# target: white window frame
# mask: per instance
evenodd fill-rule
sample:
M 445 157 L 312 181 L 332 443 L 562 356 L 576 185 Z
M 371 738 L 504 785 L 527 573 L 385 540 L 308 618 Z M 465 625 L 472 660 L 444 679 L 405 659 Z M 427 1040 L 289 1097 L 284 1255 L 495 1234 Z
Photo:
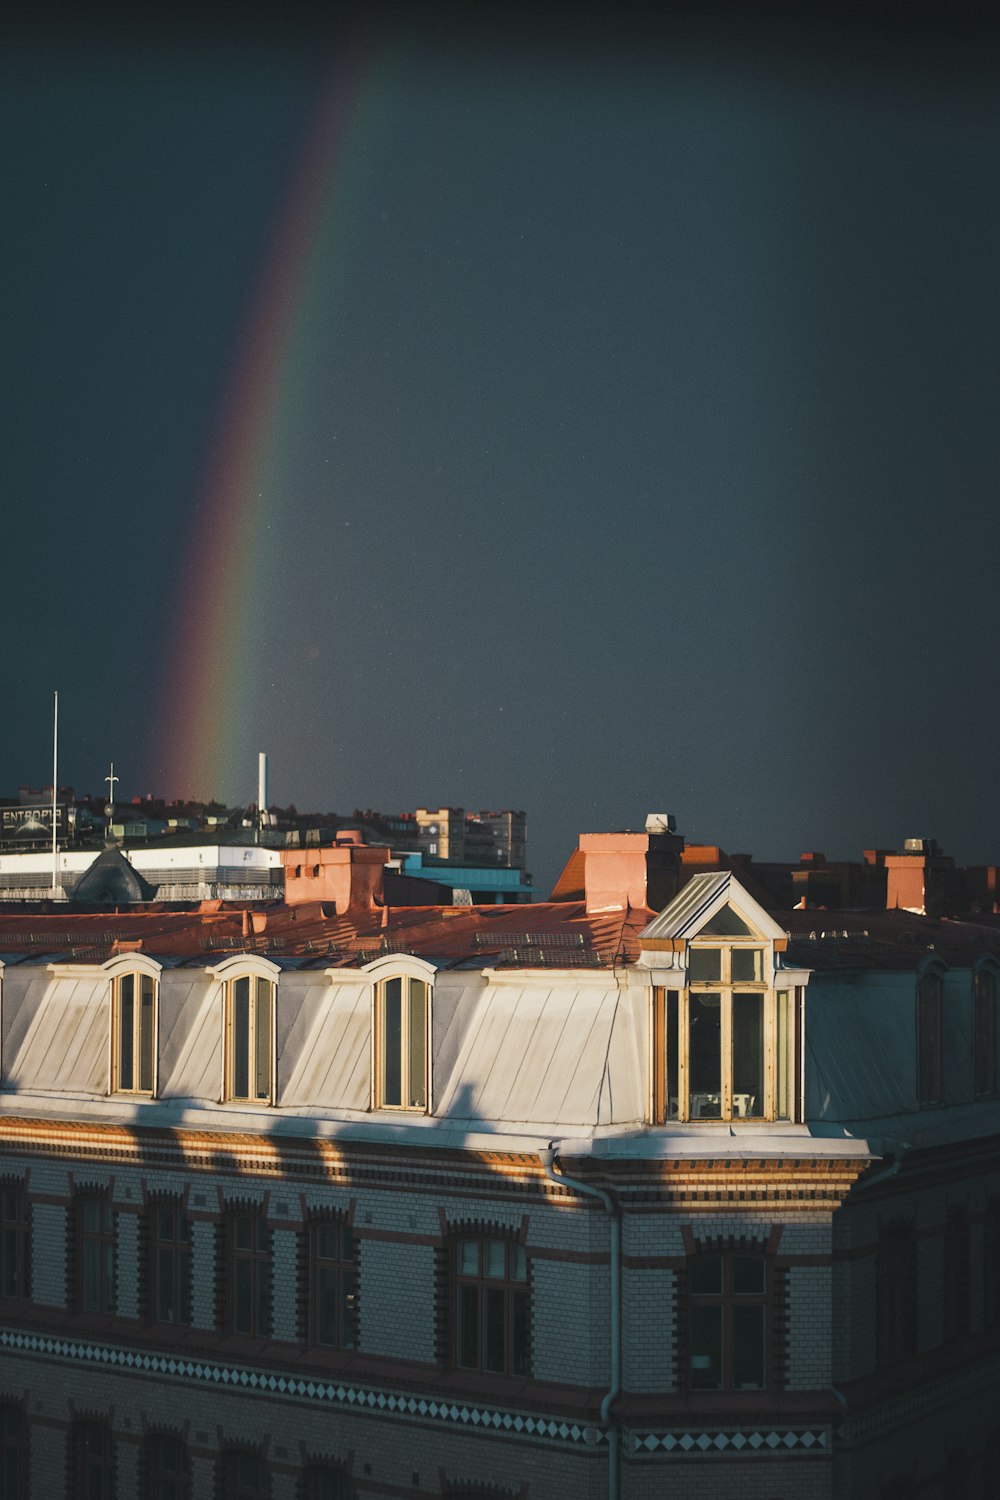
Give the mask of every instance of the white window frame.
M 159 1019 L 161 966 L 142 953 L 130 953 L 117 956 L 102 966 L 108 976 L 110 1009 L 108 1073 L 109 1094 L 138 1099 L 154 1099 L 158 1096 Z M 152 1028 L 151 1087 L 146 1090 L 137 1086 L 122 1088 L 120 1081 L 120 1007 L 122 982 L 131 977 L 135 983 L 133 1022 L 133 1078 L 140 1075 L 140 1047 L 141 982 L 148 979 L 152 986 Z
M 370 1096 L 372 1110 L 386 1110 L 396 1114 L 431 1114 L 434 1108 L 432 1047 L 433 983 L 436 971 L 433 965 L 409 955 L 387 956 L 368 966 L 366 972 L 372 982 L 371 1007 L 371 1045 Z M 424 1100 L 422 1104 L 387 1104 L 384 1099 L 385 1042 L 383 1012 L 386 983 L 396 979 L 402 980 L 406 986 L 412 979 L 425 985 L 424 1025 Z M 405 1074 L 405 1062 L 408 1052 L 407 1040 L 408 1007 L 404 1006 L 400 1049 L 401 1081 Z
M 687 964 L 658 974 L 649 993 L 649 1120 L 668 1126 L 692 1123 L 704 1125 L 787 1123 L 801 1119 L 801 1070 L 796 1039 L 801 1024 L 804 971 L 784 971 L 776 967 L 773 940 L 760 936 L 732 937 L 707 934 L 688 940 L 686 957 L 689 963 L 691 949 L 721 951 L 720 979 L 692 981 Z M 762 1113 L 751 1115 L 734 1111 L 732 1036 L 732 1002 L 734 993 L 763 996 L 763 1082 Z M 718 1116 L 690 1114 L 690 1007 L 700 994 L 720 995 L 720 1112 Z M 677 994 L 677 1116 L 671 1116 L 667 1087 L 666 1061 L 668 993 Z M 790 1075 L 788 1083 L 789 1114 L 779 1116 L 778 995 L 787 993 L 786 1067 Z M 732 953 L 739 950 L 755 949 L 763 952 L 762 977 L 758 982 L 732 979 Z
M 224 961 L 207 971 L 221 983 L 222 1013 L 222 1048 L 220 1094 L 222 1102 L 261 1108 L 271 1107 L 277 1102 L 277 1052 L 276 1041 L 279 967 L 267 960 L 254 955 L 244 954 Z M 233 1009 L 236 983 L 247 979 L 252 986 L 250 994 L 252 1019 L 248 1035 L 248 1080 L 251 1084 L 256 1075 L 256 1008 L 259 1000 L 257 984 L 261 980 L 269 985 L 269 1027 L 268 1092 L 266 1097 L 253 1094 L 236 1096 L 233 1091 L 234 1059 L 234 1040 Z

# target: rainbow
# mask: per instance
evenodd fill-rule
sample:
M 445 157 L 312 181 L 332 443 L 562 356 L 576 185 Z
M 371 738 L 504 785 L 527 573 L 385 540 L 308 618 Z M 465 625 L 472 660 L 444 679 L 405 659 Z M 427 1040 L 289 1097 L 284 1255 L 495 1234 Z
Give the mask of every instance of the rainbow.
M 254 619 L 264 607 L 277 608 L 268 586 L 268 569 L 282 512 L 282 442 L 309 364 L 309 307 L 336 254 L 339 233 L 351 195 L 357 155 L 353 148 L 364 133 L 389 59 L 354 49 L 349 62 L 337 61 L 310 122 L 288 192 L 265 251 L 258 289 L 237 343 L 193 520 L 189 551 L 178 588 L 175 626 L 169 638 L 156 742 L 149 758 L 164 796 L 241 802 L 252 798 L 260 727 L 252 722 L 262 666 L 254 649 Z

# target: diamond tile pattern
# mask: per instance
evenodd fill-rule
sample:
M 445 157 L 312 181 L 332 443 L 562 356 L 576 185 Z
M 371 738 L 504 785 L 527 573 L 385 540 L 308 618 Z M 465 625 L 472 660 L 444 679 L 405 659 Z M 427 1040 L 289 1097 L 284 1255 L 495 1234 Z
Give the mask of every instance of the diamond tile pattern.
M 705 1453 L 711 1451 L 772 1450 L 814 1450 L 830 1451 L 830 1437 L 826 1430 L 787 1429 L 760 1431 L 726 1431 L 712 1430 L 658 1433 L 640 1432 L 633 1434 L 632 1443 L 635 1450 L 649 1452 L 660 1451 L 690 1453 Z
M 81 1361 L 108 1368 L 127 1368 L 211 1384 L 281 1392 L 298 1398 L 374 1410 L 388 1410 L 463 1426 L 517 1432 L 570 1445 L 594 1445 L 606 1442 L 606 1435 L 591 1427 L 559 1419 L 471 1405 L 447 1404 L 405 1394 L 328 1384 L 213 1362 L 195 1362 L 86 1341 L 70 1341 L 0 1328 L 0 1348 Z

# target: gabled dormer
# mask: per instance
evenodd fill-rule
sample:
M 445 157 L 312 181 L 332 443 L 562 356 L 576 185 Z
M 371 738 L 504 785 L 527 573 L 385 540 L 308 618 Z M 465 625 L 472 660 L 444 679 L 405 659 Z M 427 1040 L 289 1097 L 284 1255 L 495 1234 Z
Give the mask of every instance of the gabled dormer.
M 782 967 L 788 935 L 728 871 L 695 876 L 641 935 L 641 964 L 650 970 L 649 1076 L 651 1121 L 656 1124 L 716 1121 L 785 1121 L 800 1118 L 803 998 L 809 972 Z

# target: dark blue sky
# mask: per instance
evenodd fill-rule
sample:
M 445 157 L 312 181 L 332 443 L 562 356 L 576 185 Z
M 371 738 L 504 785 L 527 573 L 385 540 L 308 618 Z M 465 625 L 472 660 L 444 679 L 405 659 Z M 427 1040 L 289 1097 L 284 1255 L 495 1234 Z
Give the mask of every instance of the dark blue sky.
M 312 304 L 303 393 L 281 436 L 285 482 L 257 627 L 261 667 L 252 719 L 220 797 L 251 798 L 256 749 L 269 749 L 275 800 L 341 811 L 435 803 L 526 808 L 534 868 L 548 882 L 580 830 L 641 825 L 646 810 L 671 810 L 688 836 L 778 858 L 812 847 L 843 855 L 927 833 L 967 860 L 1000 859 L 1000 815 L 995 807 L 1000 323 L 1000 125 L 996 37 L 978 23 L 928 25 L 874 6 L 855 24 L 702 7 L 652 25 L 624 20 L 569 38 L 553 11 L 527 37 L 484 22 L 464 33 L 444 10 L 403 27 L 385 16 L 361 39 L 385 63 L 376 106 L 358 144 L 343 224 Z M 51 690 L 61 689 L 63 777 L 94 791 L 114 757 L 126 795 L 163 790 L 153 730 L 205 459 L 240 331 L 254 300 L 266 245 L 329 67 L 358 36 L 318 35 L 304 16 L 293 30 L 248 18 L 240 34 L 183 25 L 151 37 L 111 30 L 20 33 L 0 66 L 3 196 L 4 733 L 0 742 L 0 791 L 49 778 Z

